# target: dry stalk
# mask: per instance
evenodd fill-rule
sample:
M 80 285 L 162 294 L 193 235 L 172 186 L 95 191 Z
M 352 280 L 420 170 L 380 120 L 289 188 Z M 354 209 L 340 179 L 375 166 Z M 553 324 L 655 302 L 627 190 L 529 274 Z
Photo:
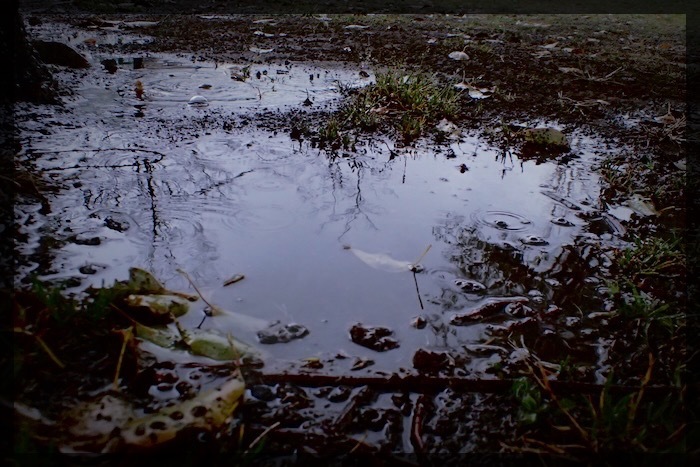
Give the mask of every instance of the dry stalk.
M 637 410 L 644 394 L 645 389 L 651 379 L 653 368 L 655 363 L 655 359 L 652 353 L 650 351 L 649 356 L 649 362 L 647 370 L 642 382 L 641 386 L 635 397 L 630 398 L 627 426 L 627 431 L 630 432 L 636 416 Z
M 209 306 L 213 313 L 218 314 L 223 314 L 223 312 L 217 307 L 211 303 L 206 299 L 202 293 L 198 288 L 187 272 L 182 269 L 178 268 L 177 271 L 184 276 L 195 290 L 202 300 Z
M 117 331 L 122 335 L 123 341 L 118 360 L 113 381 L 113 388 L 116 392 L 118 389 L 118 381 L 121 368 L 123 362 L 123 358 L 125 353 L 126 347 L 129 342 L 133 337 L 133 325 L 124 331 Z
M 54 363 L 62 369 L 65 369 L 65 366 L 58 358 L 53 352 L 42 338 L 38 335 L 30 331 L 21 328 L 15 327 L 12 332 L 27 335 L 35 339 L 40 346 Z
M 273 424 L 267 428 L 259 435 L 255 438 L 244 452 L 244 456 L 248 454 L 266 435 L 276 428 L 282 423 L 278 421 Z
M 355 446 L 347 453 L 350 454 L 351 454 L 357 450 L 360 446 L 365 445 L 364 441 L 367 439 L 367 433 L 365 433 L 361 439 L 357 440 L 357 442 Z
M 533 377 L 543 390 L 545 390 L 552 401 L 556 404 L 559 409 L 567 418 L 578 432 L 590 450 L 597 451 L 597 446 L 591 441 L 589 433 L 583 428 L 580 425 L 567 409 L 562 405 L 549 384 L 548 375 L 544 367 L 538 362 L 537 365 L 541 378 L 537 376 L 532 368 L 528 363 L 531 373 Z

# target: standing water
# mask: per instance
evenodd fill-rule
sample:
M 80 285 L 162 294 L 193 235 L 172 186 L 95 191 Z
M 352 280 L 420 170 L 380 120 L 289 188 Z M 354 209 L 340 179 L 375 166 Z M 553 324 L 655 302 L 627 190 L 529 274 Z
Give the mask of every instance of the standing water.
M 129 267 L 146 268 L 173 290 L 191 287 L 177 269 L 186 271 L 208 300 L 230 313 L 205 319 L 203 327 L 216 328 L 259 346 L 267 352 L 266 366 L 283 368 L 311 357 L 329 360 L 339 355 L 374 361 L 371 369 L 391 372 L 412 367 L 416 349 L 474 349 L 517 314 L 517 303 L 543 307 L 556 296 L 563 303 L 568 293 L 566 275 L 574 247 L 591 239 L 615 239 L 614 220 L 598 206 L 599 180 L 590 168 L 595 162 L 596 142 L 586 137 L 572 137 L 572 157 L 540 163 L 494 147 L 478 137 L 466 135 L 446 146 L 421 142 L 410 148 L 395 149 L 389 140 L 359 144 L 355 153 L 334 156 L 281 133 L 254 127 L 255 114 L 337 105 L 340 86 L 363 86 L 372 81 L 344 68 L 292 64 L 239 66 L 185 61 L 173 55 L 147 58 L 144 68 L 131 69 L 127 59 L 114 75 L 94 67 L 86 73 L 63 114 L 49 108 L 19 108 L 17 116 L 23 140 L 18 160 L 28 162 L 63 188 L 50 198 L 52 212 L 44 213 L 28 201 L 16 203 L 17 224 L 28 240 L 19 247 L 23 260 L 17 274 L 18 285 L 36 273 L 43 281 L 67 281 L 73 292 L 127 278 Z M 390 349 L 382 352 L 354 343 L 348 331 L 356 325 L 386 327 L 392 332 Z M 285 343 L 265 345 L 259 333 L 274 325 L 300 324 L 309 333 Z M 512 314 L 485 321 L 469 316 L 495 300 L 513 301 Z M 49 265 L 37 259 L 42 237 L 57 239 Z M 179 321 L 194 328 L 204 317 L 202 302 Z M 480 375 L 495 363 L 493 354 L 474 361 L 470 371 Z M 349 371 L 357 359 L 336 360 L 336 370 Z M 238 273 L 246 279 L 224 288 L 224 282 Z M 609 226 L 602 230 L 592 228 L 591 219 Z

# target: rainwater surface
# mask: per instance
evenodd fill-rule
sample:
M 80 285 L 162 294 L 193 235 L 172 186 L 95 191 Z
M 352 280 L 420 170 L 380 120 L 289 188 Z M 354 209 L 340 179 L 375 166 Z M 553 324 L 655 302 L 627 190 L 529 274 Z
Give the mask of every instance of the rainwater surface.
M 523 159 L 468 132 L 444 145 L 420 140 L 412 147 L 395 147 L 391 139 L 373 138 L 357 144 L 356 152 L 329 154 L 305 141 L 291 140 L 288 131 L 272 131 L 255 124 L 257 113 L 303 111 L 339 105 L 341 86 L 365 86 L 374 78 L 361 78 L 356 68 L 329 64 L 275 63 L 244 65 L 194 61 L 175 55 L 152 55 L 136 70 L 125 56 L 115 74 L 106 73 L 95 56 L 92 69 L 63 77 L 77 82 L 63 112 L 49 107 L 18 107 L 23 149 L 18 158 L 30 162 L 62 189 L 50 195 L 51 213 L 44 213 L 29 200 L 16 203 L 16 222 L 27 239 L 18 252 L 25 258 L 17 272 L 18 284 L 34 273 L 47 282 L 71 279 L 73 292 L 126 279 L 131 266 L 149 270 L 169 288 L 193 291 L 178 269 L 185 270 L 209 301 L 230 312 L 205 319 L 202 328 L 216 328 L 261 347 L 266 355 L 266 366 L 283 368 L 312 357 L 334 361 L 335 371 L 349 371 L 358 357 L 376 362 L 369 369 L 392 372 L 411 367 L 416 349 L 460 349 L 485 342 L 489 330 L 503 321 L 454 326 L 453 316 L 479 307 L 494 297 L 524 297 L 534 302 L 549 300 L 568 286 L 559 274 L 574 245 L 588 238 L 615 241 L 615 228 L 592 230 L 590 219 L 611 219 L 598 204 L 600 183 L 592 167 L 602 146 L 593 139 L 573 133 L 570 157 L 541 161 Z M 399 347 L 381 352 L 352 343 L 348 330 L 356 324 L 389 327 Z M 257 332 L 276 322 L 301 324 L 309 334 L 289 342 L 267 345 L 258 342 Z M 48 235 L 59 241 L 47 266 L 36 259 L 41 239 Z M 191 328 L 202 322 L 204 303 L 200 300 L 180 321 Z M 481 373 L 493 362 L 491 357 L 474 361 L 473 372 Z M 224 288 L 223 283 L 237 273 L 246 279 Z M 194 95 L 206 98 L 204 105 L 189 104 Z M 415 326 L 415 317 L 423 317 L 426 327 Z M 144 92 L 139 99 L 135 87 L 138 80 Z M 414 273 L 408 267 L 416 261 L 421 267 Z

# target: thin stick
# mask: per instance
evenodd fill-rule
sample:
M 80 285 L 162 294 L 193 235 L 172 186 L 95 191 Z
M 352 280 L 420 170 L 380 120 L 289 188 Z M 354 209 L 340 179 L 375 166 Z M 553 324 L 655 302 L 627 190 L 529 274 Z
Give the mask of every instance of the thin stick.
M 365 433 L 363 437 L 359 440 L 357 440 L 357 444 L 347 453 L 350 454 L 351 454 L 357 450 L 360 446 L 364 444 L 364 442 L 367 438 L 367 433 Z
M 647 371 L 641 383 L 641 387 L 635 397 L 632 397 L 629 403 L 629 408 L 627 428 L 628 432 L 631 431 L 638 408 L 644 394 L 645 389 L 651 379 L 653 368 L 655 363 L 655 359 L 652 353 L 650 351 L 648 358 L 649 361 Z
M 31 332 L 21 328 L 15 328 L 12 330 L 16 333 L 19 333 L 27 335 L 34 338 L 51 359 L 55 363 L 62 369 L 65 369 L 65 366 L 51 350 L 49 347 L 41 337 Z
M 243 455 L 247 455 L 250 451 L 252 449 L 270 432 L 279 426 L 282 423 L 279 421 L 273 424 L 262 432 L 258 437 L 256 437 L 246 450 Z
M 129 342 L 133 336 L 133 325 L 125 331 L 119 331 L 123 336 L 123 342 L 122 346 L 118 360 L 114 378 L 113 383 L 113 388 L 116 392 L 118 389 L 118 380 L 121 368 L 126 347 Z
M 210 307 L 213 312 L 221 313 L 221 311 L 214 305 L 209 302 L 204 296 L 198 288 L 190 277 L 187 272 L 179 268 L 178 267 L 177 272 L 181 273 L 187 279 L 190 284 L 195 290 L 202 300 Z
M 423 252 L 419 257 L 413 264 L 415 265 L 419 263 L 421 261 L 431 248 L 433 244 L 429 244 Z
M 414 281 L 418 298 L 421 310 L 425 309 L 424 308 L 424 307 L 420 294 L 417 278 L 415 271 L 414 270 L 413 275 Z

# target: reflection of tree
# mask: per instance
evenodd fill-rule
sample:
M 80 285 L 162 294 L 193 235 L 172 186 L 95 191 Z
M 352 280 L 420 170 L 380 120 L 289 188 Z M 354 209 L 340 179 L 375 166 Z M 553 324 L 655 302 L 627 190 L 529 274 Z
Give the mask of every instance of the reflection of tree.
M 374 230 L 378 230 L 376 225 L 369 216 L 365 200 L 362 193 L 362 183 L 365 171 L 368 167 L 366 163 L 356 158 L 346 159 L 331 158 L 329 161 L 329 175 L 331 182 L 331 193 L 333 200 L 333 204 L 331 218 L 331 222 L 339 219 L 344 219 L 344 229 L 338 238 L 339 239 L 349 232 L 354 222 L 361 218 Z M 338 193 L 343 191 L 345 182 L 341 163 L 346 163 L 349 170 L 355 177 L 354 189 L 347 198 L 352 200 L 352 205 L 347 208 L 339 215 L 337 211 L 338 207 Z M 328 223 L 323 223 L 322 227 L 326 225 Z

